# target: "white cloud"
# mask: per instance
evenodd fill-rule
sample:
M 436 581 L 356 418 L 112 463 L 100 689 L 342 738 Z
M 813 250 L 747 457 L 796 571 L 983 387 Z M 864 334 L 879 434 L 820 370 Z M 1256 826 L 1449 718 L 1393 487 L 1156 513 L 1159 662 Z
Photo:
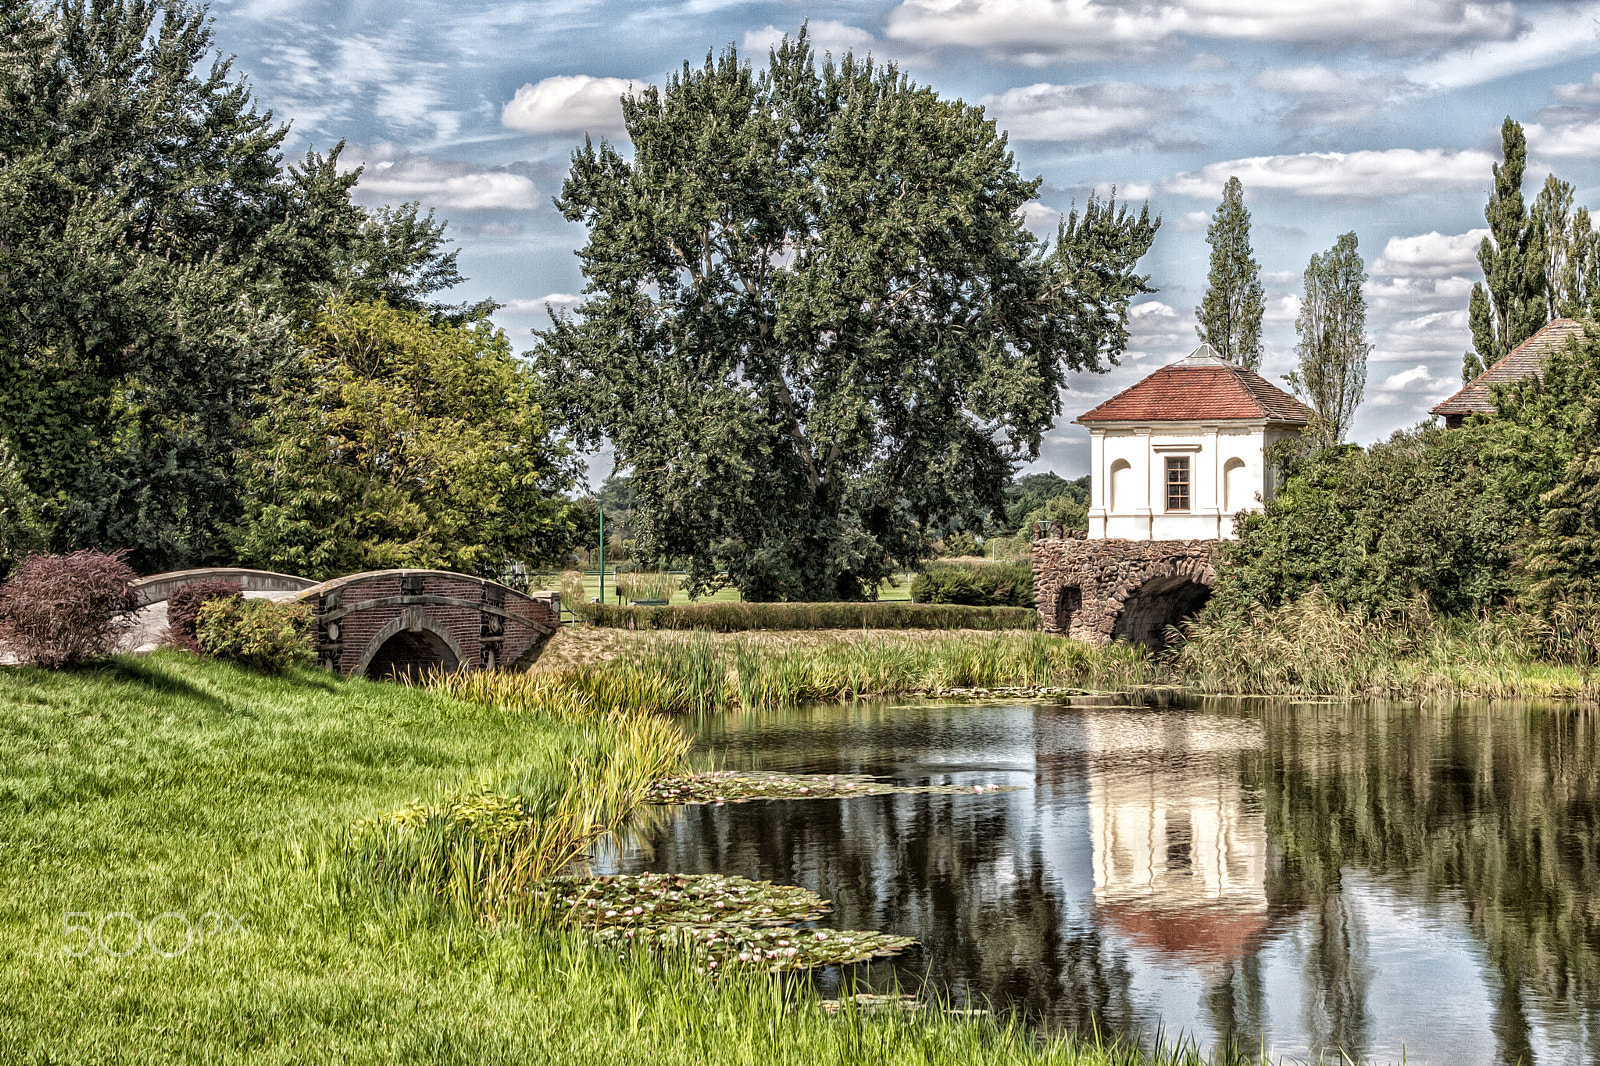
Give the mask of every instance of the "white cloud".
M 1443 278 L 1429 277 L 1397 277 L 1381 278 L 1368 284 L 1363 291 L 1371 306 L 1380 311 L 1399 314 L 1430 313 L 1467 305 L 1474 282 L 1472 278 L 1456 276 Z
M 1276 323 L 1281 322 L 1294 323 L 1298 317 L 1302 299 L 1297 295 L 1291 294 L 1280 297 L 1266 299 L 1263 311 L 1263 321 L 1269 323 Z
M 1592 54 L 1600 47 L 1600 2 L 1589 0 L 1581 3 L 1524 4 L 1516 14 L 1520 27 L 1515 37 L 1490 38 L 1440 55 L 1408 72 L 1409 79 L 1435 89 L 1461 88 L 1477 85 L 1525 71 L 1542 69 L 1565 59 Z
M 601 133 L 619 133 L 623 131 L 620 97 L 631 88 L 628 81 L 616 78 L 599 78 L 586 75 L 562 75 L 545 78 L 536 84 L 524 84 L 501 111 L 501 123 L 506 127 L 532 133 L 580 132 Z
M 1600 74 L 1595 74 L 1588 83 L 1581 82 L 1557 85 L 1552 90 L 1552 96 L 1557 100 L 1565 103 L 1583 105 L 1600 105 Z
M 1181 358 L 1199 344 L 1192 317 L 1156 299 L 1130 305 L 1128 322 L 1130 338 L 1125 354 L 1128 360 L 1139 362 L 1155 358 L 1164 364 Z M 1132 381 L 1122 383 L 1118 388 L 1124 387 Z
M 1095 0 L 905 0 L 888 16 L 887 35 L 927 46 L 964 46 L 985 48 L 1026 60 L 1050 56 L 1102 59 L 1107 51 L 1151 51 L 1176 36 L 1215 40 L 1274 41 L 1316 45 L 1368 44 L 1387 51 L 1411 51 L 1512 39 L 1520 24 L 1515 3 L 1471 0 L 1414 0 L 1404 4 L 1386 0 L 1182 0 L 1137 5 L 1101 3 Z
M 499 311 L 512 315 L 543 314 L 547 307 L 561 308 L 574 306 L 582 302 L 582 295 L 557 292 L 534 298 L 527 298 L 507 300 Z
M 1385 391 L 1394 391 L 1406 389 L 1410 386 L 1418 385 L 1424 389 L 1438 383 L 1432 378 L 1429 368 L 1424 364 L 1419 364 L 1412 369 L 1398 372 L 1387 377 L 1379 387 Z
M 1307 124 L 1344 125 L 1368 119 L 1382 112 L 1395 97 L 1413 92 L 1417 88 L 1401 79 L 1368 72 L 1338 72 L 1318 64 L 1267 70 L 1251 78 L 1252 85 L 1292 101 L 1288 116 L 1291 127 L 1298 128 Z
M 1390 237 L 1379 257 L 1372 265 L 1372 274 L 1412 277 L 1444 277 L 1476 274 L 1480 270 L 1476 256 L 1481 242 L 1490 232 L 1486 229 L 1475 229 L 1459 234 L 1441 234 L 1437 231 L 1406 237 Z
M 461 161 L 414 156 L 390 144 L 350 147 L 340 161 L 347 167 L 364 166 L 356 191 L 357 199 L 369 203 L 396 203 L 417 200 L 429 206 L 462 210 L 527 209 L 538 207 L 538 192 L 533 182 L 526 177 L 503 170 L 477 167 Z
M 866 53 L 874 43 L 874 37 L 869 31 L 834 20 L 810 20 L 807 25 L 807 31 L 814 54 L 830 53 L 838 59 L 850 51 Z M 746 32 L 742 47 L 749 53 L 764 53 L 777 46 L 788 32 L 769 24 L 763 29 Z
M 1113 82 L 1082 86 L 1036 84 L 982 97 L 977 101 L 1013 140 L 1031 141 L 1122 143 L 1145 138 L 1154 124 L 1182 113 L 1166 91 L 1131 83 Z
M 1539 160 L 1564 159 L 1600 159 L 1600 115 L 1568 109 L 1556 109 L 1558 113 L 1550 116 L 1550 123 L 1532 123 L 1524 127 L 1529 153 Z
M 1208 198 L 1216 197 L 1229 176 L 1238 176 L 1247 190 L 1275 189 L 1303 196 L 1363 199 L 1395 196 L 1450 187 L 1475 188 L 1486 184 L 1494 158 L 1482 151 L 1439 149 L 1391 149 L 1347 152 L 1322 152 L 1253 157 L 1217 163 L 1164 180 L 1161 188 L 1172 194 Z

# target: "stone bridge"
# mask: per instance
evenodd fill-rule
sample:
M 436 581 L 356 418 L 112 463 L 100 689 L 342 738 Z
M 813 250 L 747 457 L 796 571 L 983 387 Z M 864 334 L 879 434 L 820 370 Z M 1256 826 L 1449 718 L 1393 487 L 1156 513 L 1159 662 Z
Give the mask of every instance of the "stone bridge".
M 350 575 L 321 582 L 294 576 L 240 568 L 210 568 L 161 574 L 139 580 L 134 589 L 147 616 L 142 625 L 147 636 L 157 614 L 164 625 L 164 602 L 174 589 L 193 580 L 210 579 L 238 583 L 247 596 L 308 603 L 315 609 L 317 655 L 322 666 L 348 676 L 391 677 L 413 675 L 434 667 L 496 670 L 531 659 L 559 626 L 560 600 L 557 592 L 520 593 L 500 583 L 459 573 L 430 570 L 386 570 Z
M 1107 539 L 1088 540 L 1083 531 L 1064 531 L 1059 523 L 1039 523 L 1035 530 L 1032 551 L 1034 590 L 1043 630 L 1099 645 L 1121 638 L 1155 649 L 1166 643 L 1167 628 L 1199 611 L 1209 597 L 1214 577 L 1214 555 L 1218 540 L 1180 540 L 1158 541 Z

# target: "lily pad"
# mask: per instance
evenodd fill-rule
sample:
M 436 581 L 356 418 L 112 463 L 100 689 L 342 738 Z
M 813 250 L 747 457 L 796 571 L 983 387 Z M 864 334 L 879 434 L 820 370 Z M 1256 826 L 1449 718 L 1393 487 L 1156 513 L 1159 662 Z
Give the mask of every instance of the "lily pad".
M 606 928 L 677 925 L 716 927 L 734 924 L 750 927 L 776 925 L 819 919 L 828 911 L 828 903 L 806 888 L 720 875 L 642 874 L 633 876 L 567 877 L 548 880 L 535 890 L 537 896 L 550 904 L 554 914 L 583 927 Z
M 904 793 L 975 795 L 1018 790 L 1018 786 L 984 785 L 896 785 L 865 775 L 841 774 L 790 774 L 750 771 L 715 771 L 696 775 L 662 779 L 654 784 L 647 795 L 647 802 L 659 804 L 688 804 L 734 802 L 765 799 L 797 799 L 812 798 L 831 799 Z
M 874 932 L 822 929 L 715 927 L 679 925 L 656 928 L 619 929 L 611 926 L 594 932 L 595 941 L 638 946 L 673 948 L 689 947 L 705 958 L 703 969 L 714 974 L 736 968 L 751 968 L 775 972 L 863 962 L 875 957 L 894 955 L 915 943 L 914 938 Z

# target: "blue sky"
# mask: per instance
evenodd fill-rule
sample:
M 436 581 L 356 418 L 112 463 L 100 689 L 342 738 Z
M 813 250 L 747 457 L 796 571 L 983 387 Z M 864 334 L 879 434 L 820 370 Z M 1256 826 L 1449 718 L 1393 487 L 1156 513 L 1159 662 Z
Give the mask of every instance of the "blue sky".
M 1106 375 L 1077 375 L 1037 468 L 1075 476 L 1087 467 L 1087 438 L 1069 419 L 1196 345 L 1193 310 L 1203 294 L 1207 264 L 1204 228 L 1229 174 L 1243 180 L 1268 302 L 1263 373 L 1272 381 L 1293 367 L 1295 302 L 1307 259 L 1353 228 L 1368 266 L 1369 331 L 1374 344 L 1366 397 L 1351 436 L 1365 443 L 1412 424 L 1459 385 L 1461 353 L 1471 345 L 1465 313 L 1502 118 L 1516 117 L 1529 133 L 1529 198 L 1550 170 L 1576 185 L 1579 205 L 1600 205 L 1600 4 L 1418 0 L 894 0 L 860 4 L 688 0 L 682 3 L 482 2 L 222 0 L 212 6 L 220 49 L 235 55 L 262 103 L 292 125 L 291 151 L 348 141 L 346 159 L 367 164 L 357 197 L 368 204 L 417 200 L 450 220 L 471 297 L 492 296 L 508 305 L 495 316 L 523 350 L 549 303 L 570 303 L 583 284 L 573 254 L 584 234 L 551 207 L 573 149 L 585 132 L 625 144 L 616 97 L 732 43 L 759 65 L 770 43 L 808 19 L 819 50 L 870 52 L 944 95 L 983 105 L 1009 134 L 1022 174 L 1045 179 L 1028 221 L 1042 233 L 1094 189 L 1148 201 L 1164 222 L 1145 266 L 1160 291 L 1139 301 L 1125 364 Z M 599 456 L 590 477 L 610 470 Z

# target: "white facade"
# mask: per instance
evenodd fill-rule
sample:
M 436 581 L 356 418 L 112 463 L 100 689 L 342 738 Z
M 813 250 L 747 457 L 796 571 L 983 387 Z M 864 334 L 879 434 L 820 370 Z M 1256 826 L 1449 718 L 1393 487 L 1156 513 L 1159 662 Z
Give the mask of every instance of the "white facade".
M 1300 427 L 1274 424 L 1264 420 L 1227 420 L 1210 422 L 1095 423 L 1089 426 L 1091 442 L 1091 495 L 1088 516 L 1089 539 L 1163 540 L 1233 538 L 1233 515 L 1242 510 L 1261 510 L 1275 489 L 1276 478 L 1267 463 L 1266 452 L 1274 443 L 1297 434 Z M 1168 492 L 1169 460 L 1177 460 L 1176 469 L 1188 468 L 1186 501 Z

